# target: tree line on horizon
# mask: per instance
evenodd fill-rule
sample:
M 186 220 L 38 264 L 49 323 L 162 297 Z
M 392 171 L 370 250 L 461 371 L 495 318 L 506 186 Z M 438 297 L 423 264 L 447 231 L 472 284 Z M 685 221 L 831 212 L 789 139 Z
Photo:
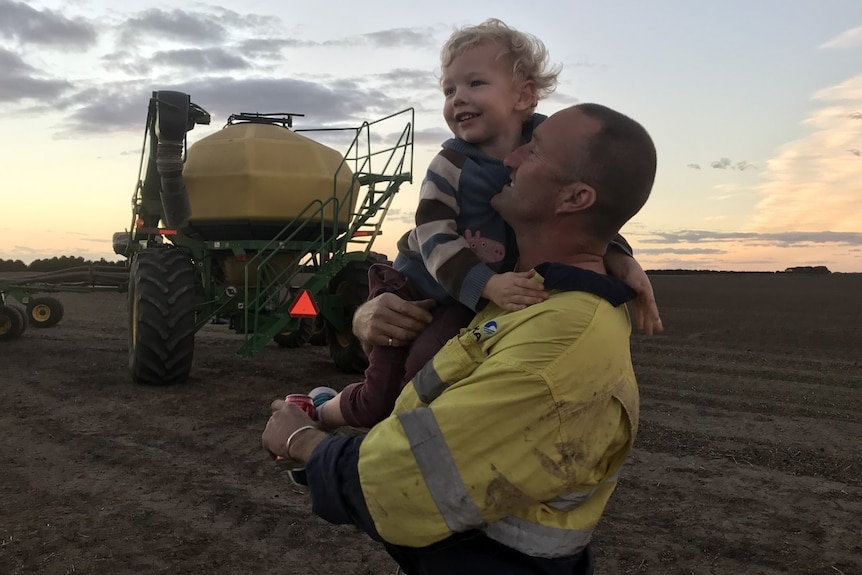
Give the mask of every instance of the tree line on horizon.
M 645 270 L 647 274 L 662 275 L 683 275 L 706 274 L 782 274 L 786 273 L 791 274 L 812 274 L 816 275 L 833 273 L 825 266 L 794 266 L 781 271 L 732 271 L 699 269 L 669 269 Z
M 125 260 L 113 261 L 109 261 L 102 258 L 97 261 L 90 260 L 77 256 L 57 256 L 50 258 L 33 260 L 29 265 L 20 260 L 9 260 L 0 258 L 0 272 L 50 272 L 62 270 L 69 268 L 94 265 L 112 267 L 123 268 L 127 265 Z

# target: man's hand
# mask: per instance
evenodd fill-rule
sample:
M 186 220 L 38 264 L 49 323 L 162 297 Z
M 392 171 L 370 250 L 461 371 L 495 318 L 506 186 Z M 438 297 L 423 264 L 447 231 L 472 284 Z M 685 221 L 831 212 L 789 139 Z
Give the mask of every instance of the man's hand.
M 364 345 L 381 346 L 403 346 L 414 340 L 419 334 L 433 320 L 430 311 L 436 306 L 435 300 L 429 299 L 412 302 L 407 301 L 392 293 L 384 293 L 360 306 L 355 312 L 352 325 L 354 334 Z
M 650 336 L 654 333 L 660 333 L 664 332 L 651 282 L 639 263 L 633 258 L 614 249 L 609 249 L 604 258 L 605 265 L 611 274 L 624 282 L 636 291 L 637 295 L 634 301 L 635 323 L 637 329 L 643 331 Z
M 272 402 L 271 407 L 271 414 L 261 438 L 263 447 L 273 458 L 280 457 L 306 463 L 316 445 L 326 437 L 326 433 L 316 430 L 306 430 L 298 434 L 291 443 L 291 453 L 288 453 L 286 442 L 293 432 L 305 426 L 314 425 L 313 420 L 298 406 L 279 399 Z
M 548 298 L 548 294 L 544 289 L 543 285 L 531 279 L 536 275 L 535 269 L 524 272 L 508 272 L 491 276 L 483 289 L 482 296 L 492 301 L 504 310 L 511 311 L 517 311 L 525 308 L 530 305 L 544 301 Z

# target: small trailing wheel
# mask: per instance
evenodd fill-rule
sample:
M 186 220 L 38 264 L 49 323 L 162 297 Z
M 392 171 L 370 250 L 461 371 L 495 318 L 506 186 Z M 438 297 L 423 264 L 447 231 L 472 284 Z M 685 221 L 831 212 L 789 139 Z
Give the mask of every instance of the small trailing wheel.
M 24 332 L 26 323 L 24 317 L 17 308 L 10 305 L 0 305 L 0 340 L 10 340 L 20 337 Z
M 312 334 L 313 324 L 313 320 L 309 318 L 302 318 L 296 330 L 288 330 L 275 335 L 273 339 L 279 347 L 292 348 L 300 347 L 308 341 Z
M 343 301 L 345 313 L 343 319 L 343 328 L 339 329 L 334 325 L 327 322 L 327 339 L 332 360 L 339 369 L 346 372 L 363 372 L 368 365 L 367 358 L 362 347 L 361 343 L 352 331 L 352 320 L 353 314 L 358 306 L 366 301 L 368 294 L 368 269 L 372 262 L 368 261 L 350 262 L 333 278 L 330 284 L 330 293 Z
M 129 372 L 134 383 L 150 385 L 167 385 L 181 383 L 188 379 L 193 361 L 195 317 L 195 281 L 192 261 L 185 253 L 173 247 L 162 246 L 144 249 L 135 255 L 130 271 L 129 294 Z
M 313 321 L 312 331 L 309 340 L 309 344 L 316 346 L 325 346 L 327 343 L 327 322 L 325 318 L 322 314 L 318 314 Z
M 51 297 L 38 297 L 30 300 L 27 305 L 26 314 L 30 324 L 35 327 L 44 328 L 48 328 L 57 324 L 62 318 L 64 314 L 64 306 L 58 299 Z
M 22 334 L 25 332 L 29 324 L 27 313 L 25 308 L 21 306 L 13 304 L 6 304 L 12 308 L 20 314 L 22 322 L 21 333 Z

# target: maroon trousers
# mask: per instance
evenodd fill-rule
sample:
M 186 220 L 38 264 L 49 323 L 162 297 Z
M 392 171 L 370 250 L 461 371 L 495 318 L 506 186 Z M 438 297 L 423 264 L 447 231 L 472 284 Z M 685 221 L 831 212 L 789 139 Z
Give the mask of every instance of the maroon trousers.
M 450 304 L 438 305 L 432 312 L 433 320 L 410 346 L 396 347 L 374 346 L 369 355 L 369 365 L 364 374 L 364 380 L 346 386 L 341 394 L 340 408 L 346 422 L 353 427 L 371 427 L 389 415 L 401 390 L 447 341 L 459 333 L 460 329 L 467 326 L 474 316 L 474 312 L 458 302 Z M 374 264 L 369 269 L 369 300 L 389 291 L 411 302 L 427 298 L 425 294 L 408 278 L 390 266 L 383 264 Z

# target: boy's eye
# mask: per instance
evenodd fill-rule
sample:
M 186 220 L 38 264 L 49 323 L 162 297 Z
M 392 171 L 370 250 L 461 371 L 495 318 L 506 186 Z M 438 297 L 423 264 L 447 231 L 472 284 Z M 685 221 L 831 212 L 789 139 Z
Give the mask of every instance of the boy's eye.
M 446 88 L 444 88 L 443 91 L 444 96 L 448 96 L 454 94 L 454 88 L 448 87 Z
M 485 85 L 486 81 L 485 83 L 483 80 L 474 80 L 470 82 L 471 87 L 476 87 L 480 86 Z

